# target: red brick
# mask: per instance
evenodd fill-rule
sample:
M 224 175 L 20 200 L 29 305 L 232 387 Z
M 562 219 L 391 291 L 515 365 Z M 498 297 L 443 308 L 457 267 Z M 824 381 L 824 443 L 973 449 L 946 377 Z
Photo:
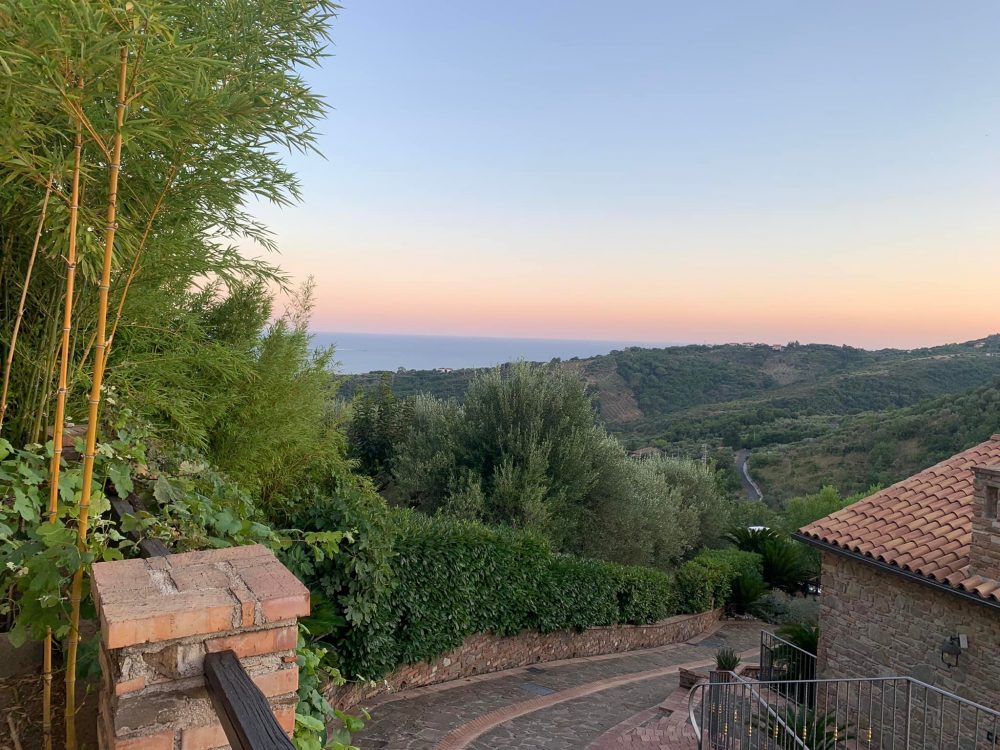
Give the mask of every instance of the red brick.
M 239 658 L 292 650 L 297 646 L 297 629 L 293 626 L 281 627 L 207 640 L 205 644 L 208 652 L 215 652 L 229 650 L 233 650 Z
M 177 568 L 197 564 L 228 562 L 234 563 L 238 567 L 245 561 L 270 558 L 275 559 L 273 553 L 266 547 L 260 544 L 241 546 L 174 554 L 169 557 L 170 567 Z
M 265 622 L 278 622 L 308 616 L 310 609 L 310 597 L 308 591 L 303 594 L 272 599 L 261 601 L 261 606 Z
M 229 742 L 220 722 L 212 724 L 186 728 L 182 730 L 181 739 L 181 750 L 212 750 L 216 748 L 228 746 Z
M 217 590 L 180 592 L 175 594 L 152 593 L 144 599 L 138 595 L 130 601 L 120 600 L 105 602 L 101 612 L 101 626 L 105 646 L 110 649 L 150 642 L 154 643 L 194 635 L 204 635 L 233 629 L 234 602 L 227 592 Z
M 173 750 L 174 746 L 174 731 L 165 731 L 153 735 L 124 739 L 110 738 L 110 750 Z
M 257 559 L 237 567 L 237 572 L 254 596 L 260 601 L 265 620 L 271 622 L 286 620 L 308 615 L 309 611 L 309 591 L 296 577 L 275 558 L 270 560 Z
M 116 683 L 114 687 L 116 696 L 120 696 L 143 689 L 145 687 L 146 683 L 145 677 L 141 676 L 136 678 Z
M 290 736 L 294 733 L 295 721 L 295 706 L 286 706 L 275 710 L 275 716 L 278 722 L 282 727 Z
M 270 697 L 296 692 L 298 688 L 298 668 L 287 668 L 252 676 L 253 681 L 265 696 Z

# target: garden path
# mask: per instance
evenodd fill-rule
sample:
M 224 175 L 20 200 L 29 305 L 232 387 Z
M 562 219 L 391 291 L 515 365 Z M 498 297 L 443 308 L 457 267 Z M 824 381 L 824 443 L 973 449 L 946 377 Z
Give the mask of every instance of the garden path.
M 712 631 L 688 642 L 628 653 L 562 660 L 411 690 L 377 699 L 371 707 L 373 718 L 354 741 L 363 750 L 521 750 L 538 747 L 547 750 L 611 750 L 617 747 L 647 750 L 684 750 L 693 746 L 686 730 L 687 693 L 678 689 L 678 672 L 681 667 L 704 671 L 713 664 L 716 651 L 726 645 L 742 653 L 744 661 L 756 663 L 761 623 L 726 621 Z

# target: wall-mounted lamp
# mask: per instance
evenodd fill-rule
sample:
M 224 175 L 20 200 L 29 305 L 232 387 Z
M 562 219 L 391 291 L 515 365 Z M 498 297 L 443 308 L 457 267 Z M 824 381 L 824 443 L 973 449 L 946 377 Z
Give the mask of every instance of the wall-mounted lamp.
M 968 647 L 967 636 L 963 634 L 951 636 L 944 640 L 939 648 L 942 662 L 949 668 L 957 667 L 962 653 Z

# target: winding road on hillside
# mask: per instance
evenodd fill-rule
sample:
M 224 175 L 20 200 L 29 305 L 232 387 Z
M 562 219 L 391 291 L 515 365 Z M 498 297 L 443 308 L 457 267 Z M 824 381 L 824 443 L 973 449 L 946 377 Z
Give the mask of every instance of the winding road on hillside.
M 747 449 L 741 449 L 735 455 L 735 461 L 740 480 L 747 494 L 748 500 L 755 502 L 763 500 L 763 495 L 759 487 L 749 474 L 748 462 L 752 452 Z

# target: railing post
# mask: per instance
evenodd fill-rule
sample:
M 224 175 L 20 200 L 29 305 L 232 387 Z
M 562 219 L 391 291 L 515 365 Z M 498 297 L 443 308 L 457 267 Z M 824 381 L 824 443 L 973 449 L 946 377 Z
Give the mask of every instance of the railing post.
M 138 748 L 205 750 L 233 745 L 217 712 L 206 686 L 206 663 L 208 654 L 229 653 L 226 681 L 240 689 L 238 702 L 253 709 L 254 721 L 269 743 L 242 744 L 242 748 L 278 748 L 277 737 L 293 732 L 298 683 L 296 658 L 297 618 L 309 613 L 309 592 L 265 547 L 257 545 L 94 564 L 91 583 L 101 622 L 101 660 L 103 675 L 99 704 L 99 747 L 103 750 Z M 246 711 L 232 711 L 226 720 L 240 722 Z
M 905 731 L 904 735 L 905 739 L 904 748 L 910 748 L 911 738 L 912 695 L 913 689 L 913 681 L 907 680 L 906 702 L 905 723 Z

